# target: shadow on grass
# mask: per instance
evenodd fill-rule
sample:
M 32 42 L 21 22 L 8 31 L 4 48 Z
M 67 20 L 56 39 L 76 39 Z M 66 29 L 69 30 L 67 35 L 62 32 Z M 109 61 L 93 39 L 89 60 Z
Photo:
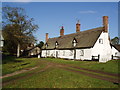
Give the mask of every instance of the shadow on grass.
M 16 56 L 10 55 L 2 54 L 2 64 L 6 64 L 12 62 L 16 62 L 14 63 L 20 62 L 24 62 L 21 60 L 16 60 Z

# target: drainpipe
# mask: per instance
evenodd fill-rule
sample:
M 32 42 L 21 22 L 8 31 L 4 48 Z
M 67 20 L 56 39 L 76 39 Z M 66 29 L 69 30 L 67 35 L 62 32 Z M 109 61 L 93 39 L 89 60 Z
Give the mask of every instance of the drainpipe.
M 46 58 L 47 56 L 47 49 L 45 47 L 46 51 Z
M 76 58 L 76 48 L 74 46 L 74 61 Z

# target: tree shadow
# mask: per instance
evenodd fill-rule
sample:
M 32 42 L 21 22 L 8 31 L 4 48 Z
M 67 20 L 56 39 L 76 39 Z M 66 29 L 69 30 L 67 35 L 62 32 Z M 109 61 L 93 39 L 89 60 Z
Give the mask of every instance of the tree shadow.
M 11 62 L 15 63 L 19 62 L 17 63 L 22 62 L 24 61 L 20 60 L 16 60 L 16 56 L 12 55 L 8 55 L 2 54 L 2 64 L 6 64 Z

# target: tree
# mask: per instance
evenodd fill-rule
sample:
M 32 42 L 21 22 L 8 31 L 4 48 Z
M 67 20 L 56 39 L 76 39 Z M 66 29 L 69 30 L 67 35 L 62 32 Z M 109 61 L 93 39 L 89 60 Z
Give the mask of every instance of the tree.
M 11 7 L 7 6 L 8 7 L 4 7 L 2 8 L 3 14 L 3 36 L 6 42 L 6 45 L 5 45 L 7 50 L 7 51 L 11 51 L 8 49 L 11 49 L 6 47 L 8 46 L 9 48 L 10 46 L 12 50 L 12 48 L 16 49 L 17 57 L 21 56 L 20 55 L 20 48 L 30 43 L 34 43 L 35 41 L 35 37 L 33 36 L 33 32 L 35 32 L 38 28 L 38 26 L 33 23 L 34 19 L 33 18 L 29 18 L 25 13 L 25 10 L 22 8 L 15 7 Z M 8 45 L 8 43 L 11 43 L 11 45 L 9 46 Z
M 114 44 L 119 44 L 119 38 L 117 37 L 113 37 L 115 38 L 111 39 L 111 44 L 116 45 Z
M 44 42 L 42 41 L 40 41 L 39 44 L 35 45 L 41 49 L 44 44 Z

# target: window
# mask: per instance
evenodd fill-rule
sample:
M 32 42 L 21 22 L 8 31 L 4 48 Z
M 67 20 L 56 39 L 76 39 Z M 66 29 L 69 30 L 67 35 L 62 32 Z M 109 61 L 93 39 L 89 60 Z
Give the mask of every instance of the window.
M 73 54 L 73 50 L 70 50 L 70 52 L 69 56 L 72 56 Z
M 99 43 L 102 44 L 103 44 L 103 39 L 99 39 Z
M 56 41 L 55 46 L 57 49 L 58 45 L 58 42 Z
M 63 56 L 65 56 L 65 51 L 63 51 Z
M 117 56 L 117 52 L 116 51 L 115 56 Z
M 47 55 L 49 56 L 50 55 L 50 51 L 47 51 Z
M 84 50 L 80 50 L 80 56 L 84 56 Z
M 47 42 L 45 46 L 46 46 L 47 49 L 48 45 Z
M 73 43 L 73 47 L 75 47 L 77 43 L 76 39 L 74 38 L 73 42 L 71 43 Z

